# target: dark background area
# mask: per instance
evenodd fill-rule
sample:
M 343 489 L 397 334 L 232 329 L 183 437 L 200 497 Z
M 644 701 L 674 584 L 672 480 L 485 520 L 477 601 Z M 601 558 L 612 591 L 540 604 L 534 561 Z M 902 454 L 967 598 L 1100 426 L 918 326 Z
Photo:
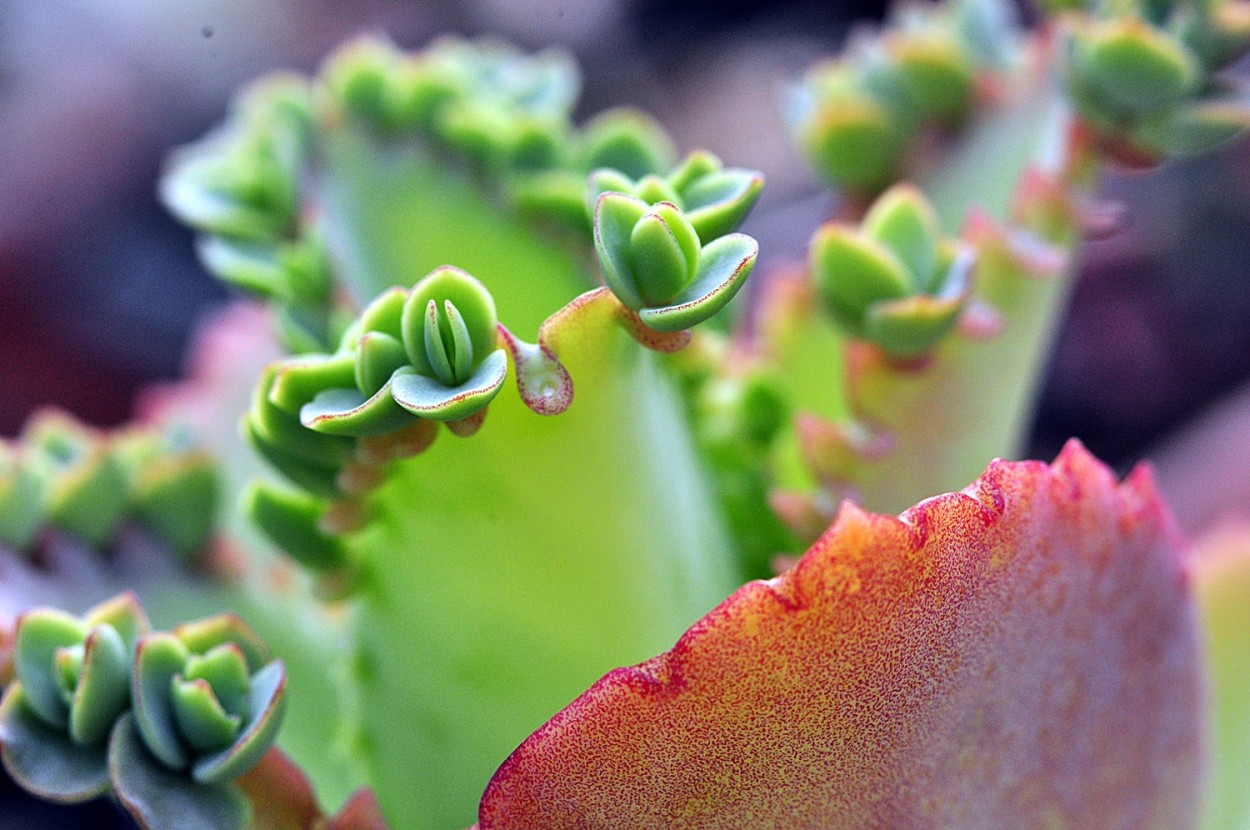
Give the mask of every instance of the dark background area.
M 416 46 L 442 32 L 500 33 L 529 48 L 561 43 L 575 52 L 584 70 L 583 115 L 621 103 L 653 110 L 685 149 L 705 145 L 731 162 L 761 167 L 770 178 L 755 219 L 765 258 L 800 257 L 806 237 L 767 236 L 769 214 L 812 204 L 809 229 L 819 220 L 819 189 L 790 147 L 776 113 L 780 87 L 817 58 L 835 52 L 852 20 L 880 16 L 883 2 L 590 0 L 565 2 L 360 0 L 349 4 L 327 0 L 6 0 L 0 11 L 0 435 L 13 435 L 33 408 L 56 404 L 102 426 L 129 418 L 134 392 L 147 382 L 178 377 L 189 336 L 202 313 L 228 295 L 196 265 L 191 234 L 156 205 L 155 183 L 169 149 L 197 138 L 220 120 L 233 89 L 264 71 L 285 67 L 311 72 L 328 50 L 360 31 L 385 31 L 403 46 Z M 1244 386 L 1250 374 L 1250 286 L 1246 265 L 1250 225 L 1250 141 L 1210 157 L 1141 176 L 1112 175 L 1106 193 L 1128 205 L 1128 224 L 1116 237 L 1087 245 L 1084 266 L 1045 381 L 1030 455 L 1049 458 L 1070 435 L 1122 469 L 1212 402 Z M 104 804 L 46 810 L 17 799 L 6 781 L 0 788 L 0 829 L 123 827 Z

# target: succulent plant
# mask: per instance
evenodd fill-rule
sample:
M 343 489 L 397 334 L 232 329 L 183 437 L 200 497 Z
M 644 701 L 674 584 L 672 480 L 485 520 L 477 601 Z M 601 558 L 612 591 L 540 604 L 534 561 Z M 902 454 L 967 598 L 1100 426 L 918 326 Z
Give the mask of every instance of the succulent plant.
M 817 293 L 832 316 L 851 336 L 875 343 L 888 353 L 904 358 L 921 356 L 952 330 L 970 295 L 974 256 L 951 241 L 942 239 L 934 210 L 914 187 L 899 185 L 877 198 L 858 229 L 830 223 L 818 229 L 811 242 L 811 270 Z
M 443 40 L 412 54 L 372 37 L 339 49 L 310 80 L 286 75 L 246 90 L 221 130 L 173 159 L 161 189 L 167 205 L 199 232 L 201 261 L 263 308 L 248 318 L 273 336 L 218 335 L 177 409 L 188 431 L 124 430 L 105 436 L 62 419 L 41 419 L 0 449 L 0 543 L 30 559 L 0 558 L 0 756 L 19 785 L 56 801 L 111 793 L 149 830 L 411 830 L 591 827 L 697 828 L 1101 826 L 1117 830 L 1225 830 L 1249 818 L 1250 722 L 1239 685 L 1247 663 L 1244 550 L 1189 554 L 1144 468 L 1120 482 L 1075 442 L 1051 464 L 988 460 L 1018 456 L 1045 353 L 1071 283 L 1077 243 L 1101 227 L 1094 188 L 1108 166 L 1204 147 L 1218 131 L 1185 119 L 1223 95 L 1214 74 L 1246 45 L 1245 2 L 1060 2 L 1027 41 L 1007 0 L 950 0 L 898 9 L 881 32 L 853 39 L 844 58 L 813 69 L 789 103 L 798 148 L 841 193 L 803 263 L 778 260 L 747 303 L 733 304 L 760 251 L 738 228 L 760 195 L 763 175 L 698 150 L 683 157 L 649 115 L 618 108 L 575 124 L 578 72 L 562 51 L 528 55 L 494 41 Z M 231 580 L 124 571 L 157 623 L 235 610 L 151 634 L 134 598 L 122 597 L 79 616 L 28 607 L 24 581 L 55 539 L 74 537 L 108 552 L 135 525 L 186 554 L 208 545 L 235 568 Z M 211 447 L 233 521 L 213 522 L 215 468 L 191 446 Z
M 79 802 L 97 797 L 109 790 L 108 741 L 116 721 L 131 707 L 131 668 L 135 645 L 148 629 L 148 619 L 132 595 L 123 595 L 97 606 L 78 618 L 53 609 L 41 608 L 23 614 L 17 624 L 13 655 L 14 681 L 8 685 L 0 702 L 0 756 L 8 773 L 26 789 L 59 802 Z

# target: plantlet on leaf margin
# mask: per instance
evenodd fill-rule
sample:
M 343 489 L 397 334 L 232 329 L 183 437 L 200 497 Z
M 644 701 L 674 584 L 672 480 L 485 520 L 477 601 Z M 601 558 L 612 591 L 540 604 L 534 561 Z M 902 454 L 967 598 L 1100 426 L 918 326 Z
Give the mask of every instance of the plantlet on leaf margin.
M 811 269 L 817 292 L 835 321 L 852 336 L 876 344 L 885 352 L 898 358 L 913 358 L 924 354 L 952 330 L 971 293 L 972 252 L 942 238 L 934 210 L 915 187 L 900 184 L 881 196 L 870 208 L 859 230 L 835 223 L 818 229 L 811 243 Z

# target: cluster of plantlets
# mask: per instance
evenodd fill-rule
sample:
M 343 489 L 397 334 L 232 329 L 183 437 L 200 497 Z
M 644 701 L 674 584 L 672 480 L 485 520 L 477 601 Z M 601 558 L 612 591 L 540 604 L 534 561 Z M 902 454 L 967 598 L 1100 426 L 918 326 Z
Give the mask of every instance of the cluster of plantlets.
M 271 746 L 282 718 L 285 675 L 281 660 L 274 660 L 254 633 L 235 616 L 221 616 L 183 625 L 171 632 L 150 632 L 148 619 L 133 595 L 122 595 L 95 607 L 79 618 L 49 608 L 25 612 L 17 622 L 13 655 L 14 676 L 0 703 L 0 741 L 5 770 L 25 788 L 51 800 L 71 804 L 112 792 L 145 827 L 244 826 L 249 807 L 232 783 L 254 767 Z
M 1210 128 L 1213 74 L 1239 51 L 1240 2 L 1108 4 L 1066 9 L 1039 35 L 1021 31 L 1005 1 L 955 0 L 905 10 L 801 82 L 790 121 L 817 173 L 852 197 L 815 232 L 806 264 L 769 274 L 746 312 L 731 304 L 761 256 L 756 240 L 737 231 L 758 199 L 764 176 L 696 150 L 680 161 L 663 129 L 641 114 L 617 110 L 575 125 L 576 68 L 558 52 L 527 56 L 498 43 L 445 40 L 412 55 L 371 39 L 347 44 L 311 80 L 284 76 L 246 89 L 222 130 L 176 156 L 161 187 L 166 204 L 200 233 L 204 265 L 265 303 L 285 356 L 260 373 L 238 438 L 234 416 L 197 422 L 198 435 L 237 474 L 253 451 L 284 479 L 224 477 L 243 514 L 311 577 L 282 570 L 282 603 L 327 606 L 302 634 L 271 614 L 252 619 L 314 690 L 288 693 L 288 727 L 278 739 L 321 791 L 341 792 L 344 768 L 370 786 L 395 827 L 487 828 L 901 826 L 923 813 L 940 826 L 999 827 L 1019 822 L 1133 828 L 1224 827 L 1248 805 L 1227 783 L 1250 763 L 1238 704 L 1217 672 L 1215 715 L 1205 711 L 1198 609 L 1209 653 L 1240 655 L 1248 619 L 1200 587 L 1212 576 L 1191 563 L 1144 470 L 1120 484 L 1075 443 L 1052 465 L 990 461 L 1017 455 L 1046 345 L 1070 283 L 1075 244 L 1101 223 L 1092 192 L 1100 170 L 1148 148 L 1155 159 L 1213 142 L 1235 131 Z M 282 681 L 236 637 L 228 657 L 216 623 L 120 643 L 136 655 L 126 704 L 116 690 L 76 750 L 104 753 L 107 726 L 120 753 L 208 777 L 178 790 L 213 829 L 310 827 L 319 810 L 264 815 L 265 795 L 300 790 L 272 765 L 234 779 L 255 805 L 250 818 L 222 783 L 257 755 L 224 750 Z M 62 705 L 82 686 L 75 649 L 99 627 L 90 615 L 51 658 Z M 241 523 L 223 525 L 248 571 L 265 570 L 264 544 Z M 132 805 L 155 777 L 117 782 L 110 786 L 154 830 L 183 826 Z M 35 613 L 16 626 L 13 690 L 44 682 L 22 667 Z M 258 612 L 273 582 L 246 583 L 225 600 Z M 381 822 L 355 800 L 341 821 Z M 1170 78 L 1182 47 L 1190 80 Z M 1202 793 L 1206 764 L 1221 788 Z M 1057 65 L 1071 98 L 1046 74 Z
M 218 474 L 215 459 L 193 445 L 193 436 L 183 431 L 138 427 L 107 434 L 97 432 L 65 413 L 46 411 L 31 418 L 17 440 L 0 443 L 0 546 L 25 557 L 35 556 L 48 533 L 62 533 L 96 550 L 106 553 L 128 527 L 139 526 L 187 562 L 204 553 L 213 531 L 219 498 Z

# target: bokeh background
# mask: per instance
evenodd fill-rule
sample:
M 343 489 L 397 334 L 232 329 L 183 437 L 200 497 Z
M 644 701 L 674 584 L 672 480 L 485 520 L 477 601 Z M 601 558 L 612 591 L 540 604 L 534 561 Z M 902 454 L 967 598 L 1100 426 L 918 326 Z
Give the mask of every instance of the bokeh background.
M 685 0 L 353 0 L 4 0 L 0 5 L 0 435 L 13 435 L 34 407 L 58 404 L 103 427 L 128 418 L 136 390 L 150 381 L 177 378 L 195 322 L 227 296 L 193 258 L 191 235 L 156 204 L 155 183 L 168 150 L 200 136 L 221 118 L 234 88 L 276 67 L 311 71 L 330 48 L 358 32 L 383 32 L 410 48 L 444 32 L 501 34 L 529 48 L 560 44 L 575 53 L 584 68 L 583 115 L 624 103 L 654 111 L 685 150 L 704 145 L 730 162 L 762 168 L 769 178 L 764 197 L 746 229 L 761 241 L 763 267 L 803 256 L 808 235 L 830 203 L 789 145 L 778 115 L 779 91 L 812 61 L 836 50 L 854 20 L 881 17 L 881 0 Z M 1250 510 L 1250 141 L 1243 141 L 1213 156 L 1148 174 L 1110 176 L 1105 195 L 1125 203 L 1127 220 L 1119 234 L 1086 246 L 1082 272 L 1052 356 L 1029 453 L 1047 459 L 1072 434 L 1121 470 L 1145 455 L 1157 459 L 1162 483 L 1188 530 L 1201 530 L 1231 510 Z M 0 827 L 110 827 L 104 808 L 28 814 L 10 794 L 0 794 Z

